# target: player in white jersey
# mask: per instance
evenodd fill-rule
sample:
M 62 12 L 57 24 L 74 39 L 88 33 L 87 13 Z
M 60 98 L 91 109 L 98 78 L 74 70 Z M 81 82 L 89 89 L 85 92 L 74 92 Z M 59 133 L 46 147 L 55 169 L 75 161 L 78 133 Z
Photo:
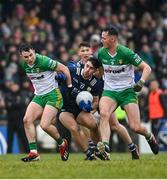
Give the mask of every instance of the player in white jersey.
M 111 130 L 111 131 L 115 131 L 123 140 L 128 146 L 129 150 L 131 151 L 132 159 L 139 159 L 139 155 L 138 150 L 136 146 L 133 142 L 128 132 L 124 126 L 119 123 L 116 117 L 115 113 L 112 113 L 112 114 L 109 121 L 110 126 Z M 78 65 L 76 66 L 83 67 L 86 62 L 87 62 L 89 57 L 92 53 L 91 49 L 90 44 L 86 42 L 82 42 L 81 44 L 80 42 L 78 53 L 80 57 L 80 61 L 76 64 Z M 102 152 L 102 153 L 100 154 L 104 156 L 100 159 L 106 160 L 108 160 L 111 158 L 108 156 L 106 156 L 106 154 Z M 90 141 L 89 140 L 90 148 L 90 150 L 92 146 L 92 142 Z M 99 72 L 95 75 L 99 76 Z M 101 91 L 100 94 L 99 96 L 101 96 Z M 99 90 L 102 91 L 102 90 L 103 89 Z M 101 80 L 102 82 L 102 79 Z
M 21 64 L 22 67 L 31 81 L 33 85 L 35 91 L 34 93 L 34 97 L 28 106 L 24 118 L 24 125 L 27 138 L 29 143 L 30 152 L 27 157 L 22 158 L 22 161 L 27 162 L 38 160 L 40 157 L 37 151 L 36 138 L 35 128 L 34 121 L 40 119 L 40 125 L 43 130 L 53 138 L 54 138 L 58 145 L 62 160 L 65 161 L 68 159 L 69 152 L 68 151 L 68 144 L 66 140 L 61 138 L 55 126 L 56 116 L 58 109 L 61 109 L 63 104 L 62 96 L 58 87 L 58 83 L 55 79 L 55 72 L 61 72 L 65 74 L 67 78 L 66 81 L 68 87 L 71 88 L 72 86 L 70 73 L 67 67 L 57 61 L 51 59 L 51 58 L 36 53 L 32 46 L 28 44 L 24 44 L 19 47 L 19 52 L 22 59 Z
M 154 137 L 140 122 L 140 116 L 138 104 L 137 96 L 135 92 L 139 92 L 142 88 L 145 82 L 149 76 L 151 72 L 150 66 L 145 63 L 138 55 L 128 48 L 119 44 L 118 43 L 118 30 L 114 27 L 110 27 L 102 31 L 101 41 L 104 46 L 99 50 L 98 55 L 98 59 L 101 64 L 104 75 L 104 87 L 101 100 L 99 104 L 100 114 L 100 129 L 102 141 L 98 143 L 99 149 L 106 155 L 108 150 L 109 145 L 110 129 L 109 123 L 112 114 L 118 106 L 123 107 L 127 114 L 128 119 L 130 127 L 133 131 L 144 136 L 148 142 L 154 154 L 158 154 L 159 150 L 159 147 Z M 135 66 L 142 70 L 141 78 L 135 85 L 134 80 L 134 66 Z

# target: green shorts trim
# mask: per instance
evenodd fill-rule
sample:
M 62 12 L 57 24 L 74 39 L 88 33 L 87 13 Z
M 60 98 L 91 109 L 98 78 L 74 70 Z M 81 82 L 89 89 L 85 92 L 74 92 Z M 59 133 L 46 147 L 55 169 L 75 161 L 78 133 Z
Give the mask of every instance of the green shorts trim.
M 131 88 L 121 91 L 115 91 L 105 90 L 103 91 L 102 96 L 105 96 L 109 97 L 115 101 L 116 101 L 118 106 L 119 106 L 119 105 L 123 107 L 124 106 L 130 103 L 136 103 L 136 104 L 138 103 L 138 99 L 137 95 L 133 89 Z
M 46 105 L 50 105 L 58 109 L 61 109 L 63 105 L 63 100 L 60 90 L 57 88 L 48 93 L 44 95 L 36 95 L 33 97 L 32 102 L 34 102 L 38 104 L 44 108 Z

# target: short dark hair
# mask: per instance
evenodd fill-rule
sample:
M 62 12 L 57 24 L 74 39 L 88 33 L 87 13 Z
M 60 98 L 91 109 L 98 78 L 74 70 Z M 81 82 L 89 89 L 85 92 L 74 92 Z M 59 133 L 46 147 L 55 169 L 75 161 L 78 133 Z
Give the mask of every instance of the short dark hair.
M 107 27 L 101 31 L 109 32 L 108 33 L 109 35 L 113 35 L 118 36 L 118 29 L 114 26 L 111 26 Z
M 23 51 L 29 51 L 30 49 L 34 49 L 31 44 L 25 43 L 26 44 L 21 44 L 18 51 L 19 51 L 20 55 Z
M 98 67 L 99 69 L 100 65 L 98 59 L 94 56 L 89 56 L 91 57 L 87 60 L 90 61 L 92 63 L 93 67 L 97 69 Z
M 86 41 L 84 41 L 79 44 L 79 48 L 83 46 L 86 47 L 90 47 L 90 43 Z

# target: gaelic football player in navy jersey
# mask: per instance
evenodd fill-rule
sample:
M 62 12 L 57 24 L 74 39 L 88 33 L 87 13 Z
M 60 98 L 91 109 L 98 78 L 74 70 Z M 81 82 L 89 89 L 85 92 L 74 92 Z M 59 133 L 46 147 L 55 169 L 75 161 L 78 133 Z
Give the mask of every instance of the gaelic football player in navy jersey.
M 73 87 L 72 87 L 69 95 L 65 89 L 67 88 L 66 84 L 62 84 L 61 89 L 62 89 L 63 97 L 64 104 L 62 110 L 59 115 L 59 119 L 64 126 L 70 131 L 74 139 L 74 140 L 86 154 L 86 159 L 91 160 L 95 159 L 94 155 L 94 151 L 91 151 L 88 147 L 88 142 L 83 139 L 81 135 L 81 128 L 80 130 L 78 124 L 87 127 L 91 131 L 93 142 L 97 143 L 99 139 L 98 126 L 95 118 L 92 114 L 91 112 L 92 110 L 97 108 L 98 106 L 98 98 L 99 92 L 103 87 L 103 85 L 99 79 L 92 75 L 94 74 L 99 66 L 99 64 L 96 58 L 92 57 L 90 57 L 87 61 L 84 66 L 84 68 L 78 67 L 74 65 L 69 64 L 68 68 L 69 68 L 71 76 Z M 93 100 L 92 105 L 82 104 L 81 103 L 79 107 L 76 103 L 76 97 L 80 91 L 89 91 L 93 96 Z M 57 78 L 58 78 L 58 80 L 64 79 L 65 81 L 65 76 L 59 74 Z

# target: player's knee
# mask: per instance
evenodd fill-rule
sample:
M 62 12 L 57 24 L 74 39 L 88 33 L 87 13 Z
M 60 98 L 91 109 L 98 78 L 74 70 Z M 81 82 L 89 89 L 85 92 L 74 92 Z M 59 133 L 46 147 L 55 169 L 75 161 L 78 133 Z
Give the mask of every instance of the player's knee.
M 119 122 L 114 122 L 113 120 L 112 124 L 110 121 L 110 125 L 111 131 L 118 132 L 122 126 L 121 125 Z
M 101 111 L 100 109 L 100 116 L 102 120 L 107 120 L 108 119 L 109 121 L 109 114 L 106 110 L 102 109 Z
M 79 132 L 77 131 L 79 131 L 77 126 L 75 125 L 71 125 L 69 129 L 71 133 L 71 134 L 75 134 Z
M 98 126 L 96 122 L 92 123 L 89 129 L 93 130 L 97 130 L 98 128 Z
M 136 133 L 140 132 L 140 126 L 135 124 L 131 125 L 130 124 L 130 129 Z
M 117 131 L 118 127 L 117 129 L 117 126 L 113 125 L 111 127 L 110 125 L 111 131 Z
M 47 132 L 49 126 L 45 123 L 40 123 L 40 127 L 45 131 Z
M 33 121 L 34 120 L 30 117 L 26 116 L 24 116 L 23 121 L 24 125 L 28 125 L 32 123 Z

